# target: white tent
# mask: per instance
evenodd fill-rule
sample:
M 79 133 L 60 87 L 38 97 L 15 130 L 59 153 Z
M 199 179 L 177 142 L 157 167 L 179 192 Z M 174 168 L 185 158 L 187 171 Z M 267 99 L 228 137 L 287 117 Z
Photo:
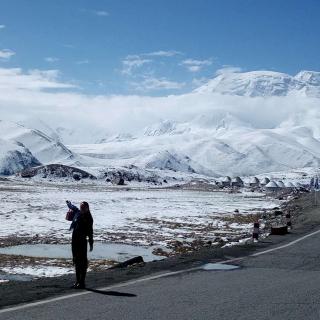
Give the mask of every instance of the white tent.
M 221 182 L 223 186 L 231 186 L 231 178 L 228 176 L 227 176 L 223 178 Z
M 266 177 L 262 179 L 261 184 L 262 185 L 267 185 L 270 181 L 271 180 L 267 177 Z
M 283 188 L 285 188 L 285 183 L 284 185 L 283 181 L 278 181 L 277 183 L 278 187 Z
M 234 186 L 239 187 L 243 187 L 244 183 L 242 179 L 241 178 L 237 176 L 238 177 L 233 178 L 231 181 L 231 185 Z
M 286 188 L 292 189 L 296 187 L 295 186 L 292 182 L 288 181 L 289 182 L 285 182 L 285 184 L 284 184 Z
M 259 186 L 260 182 L 258 178 L 256 177 L 254 177 L 250 180 L 249 185 L 252 186 Z
M 279 190 L 279 187 L 275 181 L 270 181 L 265 187 L 266 189 L 270 191 L 274 191 Z

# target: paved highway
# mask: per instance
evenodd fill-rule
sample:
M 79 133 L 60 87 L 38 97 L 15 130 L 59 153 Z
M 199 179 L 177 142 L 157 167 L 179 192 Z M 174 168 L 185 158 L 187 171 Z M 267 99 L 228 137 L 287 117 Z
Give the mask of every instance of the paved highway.
M 50 320 L 65 319 L 69 320 L 100 319 L 155 319 L 160 320 L 177 319 L 217 319 L 221 320 L 244 319 L 248 320 L 293 319 L 320 319 L 320 232 L 315 234 L 289 246 L 275 251 L 233 262 L 240 268 L 228 271 L 213 271 L 197 270 L 187 271 L 165 277 L 155 277 L 122 285 L 118 285 L 95 292 L 89 291 L 75 291 L 75 295 L 67 296 L 35 305 L 31 305 L 0 311 L 0 320 L 6 320 L 10 319 L 19 320 L 33 319 Z

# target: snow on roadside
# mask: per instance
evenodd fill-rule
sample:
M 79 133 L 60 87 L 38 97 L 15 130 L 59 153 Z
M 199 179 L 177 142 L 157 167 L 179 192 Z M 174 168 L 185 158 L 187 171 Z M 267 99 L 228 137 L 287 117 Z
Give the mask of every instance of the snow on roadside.
M 6 283 L 10 281 L 8 280 L 0 279 L 0 285 L 4 283 Z
M 69 268 L 53 266 L 39 265 L 34 266 L 14 267 L 4 267 L 0 269 L 0 271 L 5 272 L 10 274 L 29 275 L 36 277 L 53 277 L 60 276 L 74 272 L 73 269 Z M 1 284 L 1 279 L 0 282 Z

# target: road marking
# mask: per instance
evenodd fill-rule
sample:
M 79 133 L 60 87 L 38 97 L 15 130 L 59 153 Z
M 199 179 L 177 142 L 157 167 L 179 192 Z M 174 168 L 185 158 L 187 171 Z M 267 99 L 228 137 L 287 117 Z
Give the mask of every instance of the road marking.
M 249 255 L 252 257 L 260 256 L 260 255 L 268 253 L 285 248 L 289 247 L 310 237 L 319 233 L 320 233 L 320 230 L 318 230 L 316 231 L 301 237 L 284 245 L 274 248 L 266 250 L 262 252 L 260 252 L 253 254 Z
M 301 237 L 288 243 L 284 245 L 280 246 L 270 249 L 265 250 L 260 252 L 237 258 L 235 258 L 219 262 L 220 263 L 228 263 L 240 261 L 245 259 L 246 258 L 251 257 L 255 257 L 272 252 L 283 249 L 289 247 L 310 237 L 319 233 L 320 233 L 320 229 L 316 231 Z
M 202 266 L 198 267 L 195 267 L 178 271 L 164 273 L 152 276 L 137 279 L 105 287 L 99 288 L 96 290 L 107 290 L 124 287 L 139 283 L 171 276 L 201 270 Z M 53 302 L 64 300 L 93 293 L 89 291 L 83 291 L 78 293 L 70 294 L 54 298 L 46 299 L 39 301 L 8 308 L 0 310 L 0 314 L 24 309 L 42 305 L 47 304 Z M 239 261 L 243 260 L 249 257 L 255 257 L 289 247 L 310 237 L 320 233 L 320 229 L 316 231 L 301 237 L 284 245 L 274 248 L 266 250 L 246 256 L 227 260 L 221 261 L 218 263 L 227 263 Z
M 89 291 L 84 291 L 76 293 L 66 295 L 58 297 L 46 299 L 39 301 L 7 308 L 0 310 L 0 314 L 8 312 L 20 310 L 46 304 L 53 302 L 64 300 L 76 297 L 94 293 Z M 199 267 L 196 267 L 183 270 L 173 272 L 169 272 L 153 276 L 138 279 L 129 281 L 123 283 L 119 283 L 114 285 L 95 289 L 98 290 L 108 290 L 127 286 L 138 283 L 157 279 L 170 276 L 176 275 L 193 271 L 199 270 Z

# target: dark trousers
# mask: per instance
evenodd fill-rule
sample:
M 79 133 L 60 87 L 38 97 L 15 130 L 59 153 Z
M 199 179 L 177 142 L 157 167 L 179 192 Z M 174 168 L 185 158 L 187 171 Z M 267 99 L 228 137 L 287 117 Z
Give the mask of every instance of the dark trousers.
M 88 266 L 87 251 L 87 240 L 85 239 L 72 239 L 72 245 L 73 263 L 75 267 L 76 275 L 76 279 L 77 283 L 83 286 L 85 285 L 85 280 Z

